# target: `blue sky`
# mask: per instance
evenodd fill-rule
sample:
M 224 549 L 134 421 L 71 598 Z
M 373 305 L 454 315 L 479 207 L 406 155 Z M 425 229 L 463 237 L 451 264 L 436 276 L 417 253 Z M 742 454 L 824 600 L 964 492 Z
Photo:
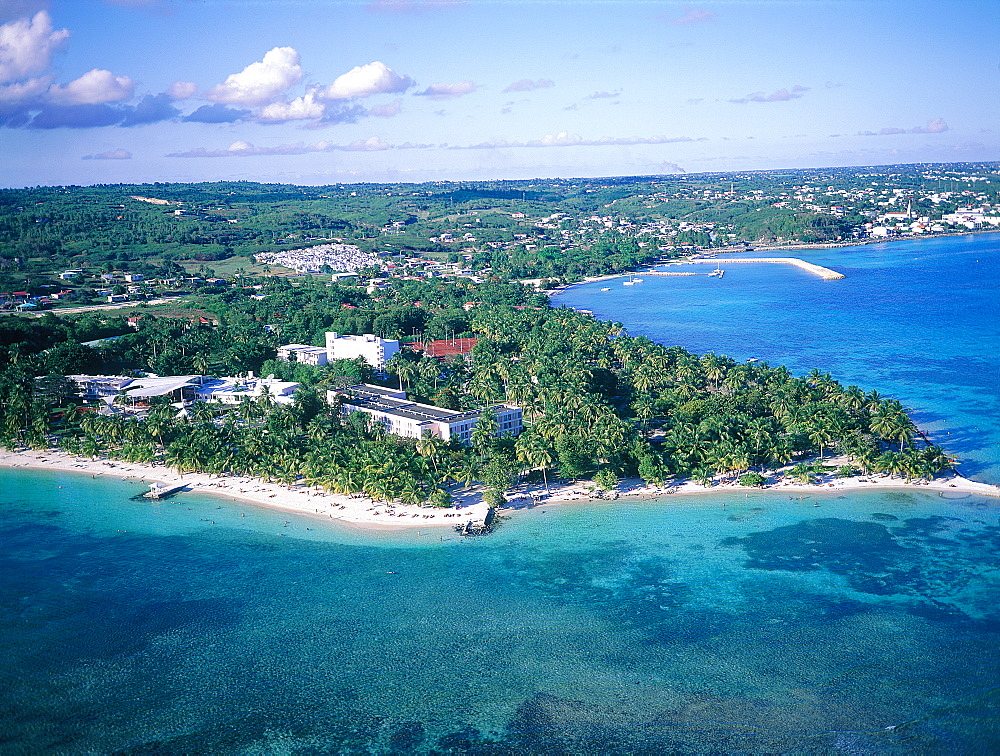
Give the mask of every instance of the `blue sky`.
M 0 0 L 0 184 L 7 186 L 236 179 L 309 184 L 366 181 L 407 181 L 593 176 L 1000 159 L 1000 4 L 992 0 L 837 0 L 688 2 L 416 0 Z

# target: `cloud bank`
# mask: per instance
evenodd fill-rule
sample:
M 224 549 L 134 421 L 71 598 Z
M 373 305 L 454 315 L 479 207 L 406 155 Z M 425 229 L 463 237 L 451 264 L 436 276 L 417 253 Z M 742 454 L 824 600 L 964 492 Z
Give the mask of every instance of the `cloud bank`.
M 100 153 L 86 155 L 81 158 L 84 160 L 125 160 L 132 159 L 133 157 L 132 153 L 127 150 L 120 148 L 117 149 Z
M 466 80 L 453 83 L 435 83 L 428 86 L 424 91 L 414 93 L 418 96 L 425 96 L 433 100 L 445 100 L 458 98 L 471 93 L 477 89 L 477 85 L 471 81 Z
M 554 81 L 542 78 L 537 80 L 523 79 L 516 81 L 510 84 L 502 90 L 504 93 L 532 91 L 537 89 L 554 87 Z
M 566 147 L 585 146 L 590 147 L 613 146 L 651 145 L 699 141 L 687 136 L 675 137 L 658 136 L 646 137 L 635 136 L 631 137 L 605 137 L 598 139 L 586 139 L 577 134 L 571 134 L 565 130 L 553 135 L 546 135 L 540 139 L 523 142 L 509 142 L 504 140 L 488 142 L 484 142 L 466 147 L 455 147 L 451 149 L 500 149 L 521 148 Z
M 325 141 L 309 144 L 301 142 L 293 144 L 278 145 L 270 147 L 259 147 L 242 140 L 235 141 L 227 149 L 213 150 L 198 148 L 182 152 L 170 153 L 165 157 L 184 158 L 208 158 L 297 155 L 328 152 L 377 152 L 389 150 L 422 149 L 432 148 L 439 145 L 407 143 L 395 145 L 386 142 L 377 136 L 372 136 L 367 139 L 354 141 L 346 145 Z
M 750 93 L 742 98 L 734 99 L 730 99 L 729 102 L 737 104 L 758 103 L 782 102 L 801 98 L 805 92 L 809 91 L 810 87 L 796 85 L 789 89 L 782 88 L 769 94 L 762 92 Z
M 931 120 L 924 126 L 917 126 L 907 129 L 892 127 L 884 128 L 876 132 L 870 131 L 861 131 L 857 132 L 857 136 L 882 136 L 904 134 L 935 134 L 945 132 L 949 130 L 948 124 L 941 118 L 936 118 Z

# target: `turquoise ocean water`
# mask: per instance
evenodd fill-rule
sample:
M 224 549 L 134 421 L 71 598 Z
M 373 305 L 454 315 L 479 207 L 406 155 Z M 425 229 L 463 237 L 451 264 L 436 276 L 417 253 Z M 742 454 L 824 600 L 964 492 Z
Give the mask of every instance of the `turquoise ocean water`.
M 672 753 L 997 753 L 1000 745 L 1000 501 L 983 497 L 944 498 L 917 490 L 820 495 L 799 500 L 775 493 L 672 497 L 656 502 L 579 503 L 519 512 L 490 537 L 465 540 L 446 532 L 369 532 L 193 493 L 162 502 L 130 502 L 139 485 L 62 473 L 1 470 L 0 494 L 0 752 L 7 753 Z M 996 405 L 995 355 L 967 347 L 996 338 L 995 304 L 973 316 L 955 304 L 946 343 L 913 333 L 956 296 L 977 307 L 989 276 L 974 273 L 974 259 L 996 259 L 996 237 L 975 237 L 981 256 L 966 258 L 959 241 L 863 248 L 847 267 L 825 252 L 826 262 L 854 279 L 884 275 L 885 300 L 877 323 L 864 323 L 868 310 L 836 311 L 866 303 L 864 292 L 835 298 L 810 279 L 776 269 L 739 290 L 735 268 L 705 296 L 683 277 L 642 289 L 644 301 L 659 291 L 672 343 L 833 372 L 837 378 L 904 397 L 940 433 L 963 445 L 984 480 L 995 476 L 994 425 L 975 421 L 980 408 Z M 582 287 L 563 296 L 651 336 L 659 320 L 597 303 L 611 293 Z M 899 286 L 894 266 L 916 257 L 953 272 L 923 294 Z M 820 344 L 776 328 L 797 319 L 815 322 Z M 839 328 L 856 344 L 849 359 L 825 338 Z M 705 311 L 705 334 L 679 304 L 685 297 Z M 926 360 L 889 364 L 924 338 Z M 922 371 L 938 378 L 931 388 L 915 377 Z M 863 358 L 884 343 L 879 362 Z

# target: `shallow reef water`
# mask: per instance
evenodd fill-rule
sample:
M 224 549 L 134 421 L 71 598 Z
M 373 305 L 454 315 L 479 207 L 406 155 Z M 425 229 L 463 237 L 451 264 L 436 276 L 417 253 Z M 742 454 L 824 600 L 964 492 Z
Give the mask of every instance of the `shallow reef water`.
M 520 511 L 489 538 L 464 539 L 449 533 L 370 533 L 194 494 L 159 503 L 129 501 L 130 484 L 66 474 L 6 470 L 0 502 L 0 680 L 0 747 L 4 752 L 239 753 L 277 752 L 513 754 L 847 752 L 987 753 L 998 749 L 998 514 L 995 501 L 973 496 L 953 501 L 925 492 L 871 491 L 795 499 L 776 494 L 669 497 L 663 501 L 582 503 Z
M 670 496 L 660 501 L 581 502 L 519 511 L 488 538 L 464 539 L 449 531 L 371 532 L 188 492 L 162 502 L 130 501 L 140 484 L 69 474 L 4 469 L 0 479 L 0 752 L 162 754 L 366 753 L 523 754 L 1000 753 L 1000 500 L 889 489 L 793 497 L 776 493 Z M 809 253 L 808 259 L 847 273 L 843 281 L 820 281 L 796 269 L 747 265 L 719 280 L 696 277 L 654 279 L 600 293 L 601 284 L 572 288 L 556 302 L 585 307 L 664 343 L 787 364 L 798 374 L 817 367 L 846 383 L 901 397 L 934 438 L 965 459 L 964 474 L 1000 484 L 1000 374 L 997 266 L 1000 235 L 985 235 Z

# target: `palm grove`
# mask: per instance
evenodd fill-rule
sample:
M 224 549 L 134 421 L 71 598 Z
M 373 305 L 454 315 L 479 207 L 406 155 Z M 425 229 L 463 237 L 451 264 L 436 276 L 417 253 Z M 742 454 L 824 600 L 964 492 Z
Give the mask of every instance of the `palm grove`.
M 450 506 L 450 485 L 482 482 L 488 502 L 497 505 L 522 474 L 544 481 L 590 479 L 603 490 L 632 475 L 657 485 L 686 476 L 707 484 L 726 478 L 757 486 L 767 470 L 785 466 L 787 474 L 805 483 L 824 470 L 824 458 L 836 451 L 864 470 L 927 479 L 952 464 L 940 447 L 916 442 L 918 433 L 899 401 L 841 384 L 817 370 L 801 378 L 761 362 L 743 364 L 711 353 L 700 356 L 628 335 L 621 325 L 560 308 L 517 284 L 398 280 L 374 297 L 355 287 L 289 284 L 269 278 L 263 299 L 237 289 L 201 301 L 218 315 L 215 327 L 147 316 L 134 333 L 119 316 L 4 318 L 0 380 L 0 443 L 8 447 L 57 445 L 73 453 L 147 463 L 159 461 L 182 471 L 248 475 L 286 483 L 303 482 L 329 491 L 416 504 Z M 322 369 L 273 361 L 276 323 L 282 340 L 316 341 L 325 329 L 400 337 L 418 331 L 433 336 L 461 332 L 479 338 L 470 360 L 446 363 L 406 350 L 390 364 L 395 380 L 418 399 L 457 409 L 484 408 L 502 401 L 524 408 L 526 431 L 517 438 L 494 438 L 495 422 L 487 409 L 468 448 L 432 437 L 418 440 L 395 437 L 357 415 L 345 417 L 324 401 L 325 389 L 373 379 L 361 361 L 339 361 Z M 262 369 L 302 383 L 293 405 L 276 405 L 266 396 L 236 406 L 197 404 L 181 415 L 168 404 L 154 405 L 143 420 L 127 415 L 101 415 L 67 396 L 66 373 L 117 372 L 139 369 L 168 373 L 226 373 Z M 104 347 L 82 347 L 80 340 L 117 331 L 126 334 Z

